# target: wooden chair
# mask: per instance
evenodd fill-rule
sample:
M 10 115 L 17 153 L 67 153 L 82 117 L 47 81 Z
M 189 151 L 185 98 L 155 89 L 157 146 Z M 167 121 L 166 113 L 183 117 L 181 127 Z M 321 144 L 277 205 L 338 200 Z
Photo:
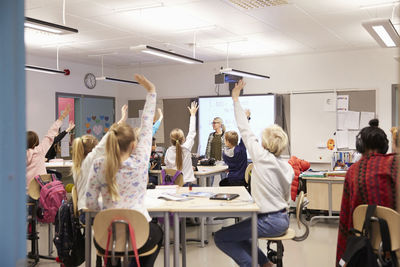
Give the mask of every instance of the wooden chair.
M 381 239 L 379 224 L 375 219 L 377 217 L 385 219 L 388 225 L 389 230 L 390 234 L 391 244 L 392 251 L 397 251 L 397 255 L 399 255 L 400 245 L 400 214 L 394 210 L 386 207 L 381 206 L 377 206 L 375 213 L 376 217 L 371 218 L 372 222 L 371 224 L 372 234 L 372 238 L 371 243 L 374 250 L 378 251 L 380 247 Z M 354 228 L 360 231 L 362 230 L 366 212 L 368 205 L 358 205 L 353 212 L 353 224 Z
M 250 185 L 251 181 L 251 172 L 253 168 L 253 163 L 250 163 L 247 167 L 245 171 L 245 181 L 247 185 L 247 189 L 250 194 L 251 194 L 251 189 Z
M 113 227 L 113 232 L 110 239 L 109 251 L 108 258 L 110 258 L 114 264 L 116 258 L 123 258 L 123 266 L 129 266 L 128 258 L 132 258 L 135 257 L 131 244 L 128 224 L 130 224 L 134 230 L 137 249 L 139 250 L 147 241 L 149 234 L 149 224 L 145 216 L 141 213 L 135 210 L 129 209 L 108 209 L 100 212 L 96 215 L 93 224 L 94 238 L 94 242 L 98 255 L 104 257 L 107 245 L 108 233 L 109 227 Z M 153 253 L 157 250 L 158 246 L 156 245 L 155 247 L 148 251 L 139 255 L 139 257 L 151 255 Z
M 285 234 L 281 236 L 275 237 L 266 237 L 258 238 L 261 240 L 266 240 L 268 248 L 268 256 L 272 262 L 276 263 L 278 267 L 284 266 L 282 262 L 284 249 L 282 241 L 285 240 L 303 241 L 308 237 L 309 231 L 308 225 L 302 215 L 302 211 L 308 203 L 304 201 L 305 194 L 302 190 L 298 196 L 298 202 L 296 208 L 296 217 L 298 228 L 301 229 L 301 224 L 303 224 L 305 228 L 305 233 L 300 236 L 296 236 L 295 230 L 291 228 L 288 228 Z M 270 250 L 269 246 L 272 243 L 276 243 L 277 251 Z
M 183 178 L 183 174 L 181 173 L 176 179 L 174 182 L 174 184 L 180 186 L 178 187 L 182 187 L 184 184 Z M 172 177 L 174 176 L 177 171 L 176 169 L 165 169 L 166 176 L 167 175 L 168 175 Z
M 28 221 L 30 224 L 31 229 L 31 233 L 27 235 L 27 239 L 31 241 L 31 250 L 28 254 L 28 258 L 35 260 L 30 266 L 34 266 L 38 263 L 40 258 L 51 260 L 55 260 L 55 257 L 52 257 L 53 249 L 53 243 L 52 226 L 50 222 L 48 225 L 48 255 L 39 255 L 39 247 L 38 242 L 39 236 L 37 230 L 37 208 L 38 200 L 40 197 L 40 186 L 35 179 L 31 179 L 28 185 L 28 194 L 35 202 L 26 203 L 31 211 L 31 215 L 28 215 Z M 43 182 L 49 182 L 52 178 L 51 174 L 44 174 L 40 176 Z

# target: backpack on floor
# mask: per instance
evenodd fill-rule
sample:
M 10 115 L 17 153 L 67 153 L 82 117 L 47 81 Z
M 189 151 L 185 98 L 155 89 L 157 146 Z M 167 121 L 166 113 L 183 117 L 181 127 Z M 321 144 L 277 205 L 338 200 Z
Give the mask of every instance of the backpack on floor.
M 383 218 L 377 218 L 379 223 L 382 242 L 382 249 L 383 257 L 375 254 L 371 243 L 371 217 L 375 214 L 376 205 L 368 205 L 362 230 L 361 232 L 355 229 L 350 230 L 350 235 L 347 240 L 346 249 L 339 263 L 340 267 L 347 263 L 346 267 L 395 267 L 399 267 L 395 253 L 391 251 L 391 243 L 389 231 L 387 223 Z
M 45 223 L 53 223 L 57 212 L 62 203 L 62 201 L 66 199 L 66 191 L 61 181 L 57 180 L 54 174 L 51 174 L 51 181 L 44 183 L 39 175 L 35 176 L 34 178 L 40 186 L 40 194 L 38 210 L 38 221 Z
M 82 264 L 85 260 L 85 237 L 83 232 L 83 228 L 79 221 L 79 217 L 74 217 L 73 204 L 71 201 L 64 201 L 64 202 L 59 209 L 55 221 L 55 232 L 54 243 L 57 249 L 58 256 L 62 263 L 67 267 L 78 266 Z

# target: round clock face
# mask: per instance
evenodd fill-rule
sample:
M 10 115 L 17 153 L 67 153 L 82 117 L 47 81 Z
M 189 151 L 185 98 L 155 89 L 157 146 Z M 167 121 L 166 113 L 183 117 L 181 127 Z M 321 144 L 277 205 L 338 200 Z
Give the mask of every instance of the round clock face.
M 91 73 L 87 73 L 84 78 L 84 82 L 86 87 L 89 89 L 93 89 L 96 85 L 96 79 L 95 75 Z

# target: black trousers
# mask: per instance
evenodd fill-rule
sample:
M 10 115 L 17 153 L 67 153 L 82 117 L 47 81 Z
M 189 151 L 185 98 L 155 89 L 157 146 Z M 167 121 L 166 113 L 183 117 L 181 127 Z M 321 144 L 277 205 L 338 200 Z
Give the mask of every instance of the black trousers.
M 220 181 L 219 186 L 245 186 L 246 184 L 244 180 L 245 179 L 241 180 L 230 180 L 229 178 L 225 178 Z
M 157 250 L 153 253 L 147 256 L 139 257 L 140 267 L 153 267 L 162 245 L 163 241 L 163 232 L 161 228 L 158 223 L 154 222 L 149 222 L 149 237 L 145 244 L 138 250 L 138 254 L 144 253 L 152 249 L 157 245 Z M 137 267 L 136 260 L 135 258 L 131 258 L 130 267 Z M 101 261 L 98 256 L 96 262 L 96 266 L 102 266 Z M 107 266 L 113 266 L 111 262 L 111 257 L 107 261 Z M 121 262 L 122 261 L 118 260 L 116 266 L 121 266 Z

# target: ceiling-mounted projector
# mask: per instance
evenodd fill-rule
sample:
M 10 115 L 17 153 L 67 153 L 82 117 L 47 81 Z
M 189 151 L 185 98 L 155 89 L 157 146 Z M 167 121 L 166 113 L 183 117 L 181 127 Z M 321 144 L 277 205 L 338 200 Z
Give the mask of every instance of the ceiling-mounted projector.
M 215 75 L 215 84 L 233 83 L 235 83 L 239 81 L 243 77 L 230 74 L 220 73 Z

